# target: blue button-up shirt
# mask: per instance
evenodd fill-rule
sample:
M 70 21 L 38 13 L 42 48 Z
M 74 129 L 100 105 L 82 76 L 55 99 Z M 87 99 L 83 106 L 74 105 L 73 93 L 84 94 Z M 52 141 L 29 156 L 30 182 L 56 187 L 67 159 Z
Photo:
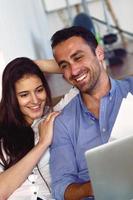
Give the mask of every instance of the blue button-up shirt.
M 54 128 L 54 134 L 53 143 L 51 147 L 51 153 L 50 164 L 52 179 L 52 185 L 53 195 L 56 200 L 63 200 L 65 190 L 69 184 L 74 183 L 82 183 L 90 180 L 87 165 L 84 154 L 86 150 L 90 149 L 108 142 L 111 132 L 113 126 L 116 118 L 123 98 L 127 98 L 126 97 L 129 92 L 133 93 L 133 77 L 130 77 L 124 80 L 115 80 L 111 79 L 111 89 L 108 94 L 101 99 L 100 104 L 99 119 L 96 119 L 94 115 L 89 111 L 82 100 L 80 93 L 66 106 L 60 115 L 56 118 Z

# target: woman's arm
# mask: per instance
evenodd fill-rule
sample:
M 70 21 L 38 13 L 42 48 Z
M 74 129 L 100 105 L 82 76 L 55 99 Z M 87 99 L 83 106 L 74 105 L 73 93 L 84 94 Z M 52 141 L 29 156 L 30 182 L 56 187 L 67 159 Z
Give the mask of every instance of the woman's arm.
M 14 165 L 8 169 L 3 172 L 0 173 L 0 200 L 6 200 L 17 188 L 21 186 L 21 185 L 27 178 L 33 169 L 40 159 L 41 157 L 45 152 L 48 147 L 51 143 L 53 134 L 53 122 L 55 118 L 59 113 L 55 112 L 52 112 L 48 117 L 48 118 L 39 125 L 39 137 L 40 135 L 39 141 L 36 146 L 19 161 Z
M 60 69 L 58 65 L 54 59 L 51 59 L 47 60 L 36 60 L 34 61 L 39 67 L 43 72 L 54 73 L 61 73 Z

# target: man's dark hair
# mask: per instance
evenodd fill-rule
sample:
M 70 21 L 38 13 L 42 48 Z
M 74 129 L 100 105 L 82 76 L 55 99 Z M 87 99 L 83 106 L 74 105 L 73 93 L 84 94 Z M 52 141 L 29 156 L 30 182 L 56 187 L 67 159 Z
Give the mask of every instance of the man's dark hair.
M 52 37 L 51 40 L 51 44 L 52 48 L 53 48 L 59 44 L 60 43 L 74 36 L 77 36 L 82 38 L 90 47 L 95 54 L 95 50 L 98 44 L 97 40 L 96 39 L 92 32 L 91 32 L 85 28 L 78 26 L 73 26 L 71 27 L 62 29 L 56 32 L 55 33 Z

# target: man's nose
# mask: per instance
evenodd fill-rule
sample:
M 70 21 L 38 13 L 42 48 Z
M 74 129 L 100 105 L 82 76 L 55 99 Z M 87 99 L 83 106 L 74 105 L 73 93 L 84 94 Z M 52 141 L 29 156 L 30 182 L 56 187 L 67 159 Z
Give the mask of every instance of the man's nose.
M 74 76 L 78 75 L 79 71 L 79 67 L 78 64 L 74 63 L 72 64 L 71 65 L 71 72 L 73 76 Z

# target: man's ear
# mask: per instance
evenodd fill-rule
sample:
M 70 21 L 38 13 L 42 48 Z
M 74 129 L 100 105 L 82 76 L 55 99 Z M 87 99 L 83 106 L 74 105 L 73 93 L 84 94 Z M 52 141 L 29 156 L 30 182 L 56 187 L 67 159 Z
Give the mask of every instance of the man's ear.
M 98 45 L 95 51 L 97 58 L 100 62 L 104 60 L 104 48 L 102 46 Z

